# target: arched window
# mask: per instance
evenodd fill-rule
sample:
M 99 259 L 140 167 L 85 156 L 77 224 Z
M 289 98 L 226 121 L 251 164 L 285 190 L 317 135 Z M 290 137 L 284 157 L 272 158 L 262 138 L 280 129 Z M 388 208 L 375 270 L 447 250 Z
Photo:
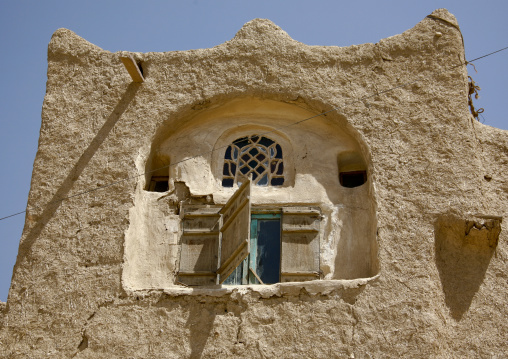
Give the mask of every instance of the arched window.
M 262 186 L 282 186 L 284 183 L 284 170 L 282 149 L 280 145 L 265 136 L 253 135 L 237 139 L 226 149 L 224 159 L 222 187 L 233 187 L 235 180 L 240 186 L 252 173 L 252 182 L 257 185 Z

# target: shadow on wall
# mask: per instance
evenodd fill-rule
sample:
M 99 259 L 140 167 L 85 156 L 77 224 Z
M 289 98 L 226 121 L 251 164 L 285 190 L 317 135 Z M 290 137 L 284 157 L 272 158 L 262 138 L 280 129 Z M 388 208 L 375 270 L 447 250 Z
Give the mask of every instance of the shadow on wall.
M 192 300 L 187 303 L 190 305 L 187 321 L 185 325 L 189 332 L 189 336 L 190 352 L 188 358 L 193 359 L 198 359 L 204 357 L 237 357 L 235 351 L 231 352 L 231 345 L 236 346 L 241 343 L 244 343 L 242 333 L 242 316 L 246 309 L 246 307 L 231 298 L 225 302 L 214 302 L 214 300 L 205 302 L 200 300 L 196 301 Z
M 202 358 L 204 348 L 211 334 L 215 320 L 216 313 L 212 312 L 204 306 L 197 305 L 193 305 L 190 310 L 186 326 L 189 328 L 190 334 L 189 340 L 191 352 L 189 358 L 194 359 Z
M 79 177 L 101 145 L 105 140 L 113 128 L 127 108 L 137 92 L 139 85 L 132 82 L 128 87 L 116 106 L 103 125 L 68 174 L 50 201 L 47 203 L 37 221 L 26 235 L 24 239 L 20 244 L 18 252 L 18 257 L 14 269 L 15 274 L 18 266 L 28 254 L 33 244 L 49 221 L 50 221 L 62 202 L 69 194 L 75 182 Z
M 436 263 L 445 296 L 445 302 L 455 320 L 460 320 L 464 314 L 468 310 L 475 295 L 483 281 L 491 258 L 497 245 L 501 228 L 500 224 L 501 219 L 493 219 L 477 218 L 466 220 L 449 215 L 440 217 L 435 223 L 435 253 Z

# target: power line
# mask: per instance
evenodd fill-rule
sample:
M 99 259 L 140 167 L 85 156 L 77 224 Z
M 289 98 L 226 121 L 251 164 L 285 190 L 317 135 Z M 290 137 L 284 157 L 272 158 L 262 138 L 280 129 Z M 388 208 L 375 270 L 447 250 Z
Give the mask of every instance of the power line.
M 474 59 L 466 62 L 467 63 L 471 63 L 480 59 L 490 56 L 494 54 L 508 49 L 508 47 L 503 47 L 505 48 L 502 48 L 493 52 L 487 54 Z
M 0 218 L 0 221 L 6 219 L 22 214 L 26 212 L 26 210 L 19 212 Z
M 164 169 L 197 158 L 201 156 L 210 154 L 218 150 L 228 147 L 230 145 L 225 145 L 196 155 L 149 171 L 122 179 L 102 186 L 85 190 L 69 196 L 67 196 L 50 202 L 45 205 L 55 204 L 65 200 L 110 187 L 120 183 Z M 422 79 L 417 79 L 394 87 L 352 100 L 344 104 L 315 115 L 292 123 L 287 125 L 278 127 L 260 134 L 260 136 L 266 135 L 282 129 L 297 125 L 304 122 L 327 114 L 341 109 L 355 103 L 361 102 L 367 99 L 393 91 L 397 89 L 406 87 L 417 82 L 422 81 Z M 466 60 L 463 62 L 450 68 L 451 69 L 482 59 L 508 49 L 508 46 L 500 49 L 474 59 L 469 61 Z M 28 210 L 25 210 L 0 218 L 0 221 L 25 213 Z M 35 207 L 40 207 L 36 205 Z
M 196 155 L 155 169 L 139 174 L 121 179 L 102 186 L 85 190 L 47 203 L 47 205 L 55 204 L 71 198 L 79 196 L 113 186 L 119 183 L 140 177 L 173 166 L 175 166 L 181 163 L 197 158 L 201 156 L 210 154 L 218 150 L 228 147 L 230 145 L 225 145 Z M 353 100 L 343 105 L 335 107 L 331 109 L 315 115 L 292 123 L 288 125 L 277 127 L 272 130 L 258 134 L 261 136 L 269 134 L 279 130 L 284 129 L 327 114 L 333 112 L 350 105 L 367 99 L 373 97 L 401 88 L 420 81 L 420 79 L 402 84 L 392 88 Z M 0 218 L 0 221 L 12 217 L 25 213 L 28 210 L 25 210 Z M 237 141 L 233 141 L 234 144 Z M 36 205 L 35 207 L 40 207 Z

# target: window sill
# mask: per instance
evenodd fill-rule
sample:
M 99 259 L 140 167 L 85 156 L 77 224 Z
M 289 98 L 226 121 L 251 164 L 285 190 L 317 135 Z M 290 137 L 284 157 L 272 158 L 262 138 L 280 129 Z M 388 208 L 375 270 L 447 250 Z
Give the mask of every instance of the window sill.
M 354 290 L 373 282 L 379 278 L 379 274 L 373 277 L 348 280 L 318 280 L 302 282 L 298 282 L 278 283 L 270 285 L 225 285 L 214 287 L 194 287 L 194 288 L 179 286 L 174 286 L 164 289 L 163 292 L 170 296 L 203 296 L 218 297 L 227 296 L 237 292 L 239 295 L 255 294 L 262 298 L 290 296 L 298 296 L 303 288 L 309 295 L 329 295 L 336 291 Z

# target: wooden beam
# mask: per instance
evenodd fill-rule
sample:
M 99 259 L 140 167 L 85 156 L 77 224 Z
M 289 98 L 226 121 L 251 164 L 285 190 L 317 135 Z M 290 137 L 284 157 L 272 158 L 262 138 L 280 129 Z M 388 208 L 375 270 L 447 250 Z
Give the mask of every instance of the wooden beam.
M 256 278 L 260 283 L 260 284 L 264 285 L 264 283 L 255 271 L 251 268 L 248 269 L 251 271 L 251 272 Z
M 181 276 L 211 276 L 215 277 L 216 275 L 216 274 L 212 272 L 202 271 L 194 271 L 190 272 L 178 272 L 178 275 Z
M 144 79 L 140 69 L 138 65 L 134 59 L 131 55 L 126 55 L 128 56 L 121 56 L 120 58 L 122 62 L 127 70 L 133 81 L 137 83 L 141 83 L 144 82 Z

